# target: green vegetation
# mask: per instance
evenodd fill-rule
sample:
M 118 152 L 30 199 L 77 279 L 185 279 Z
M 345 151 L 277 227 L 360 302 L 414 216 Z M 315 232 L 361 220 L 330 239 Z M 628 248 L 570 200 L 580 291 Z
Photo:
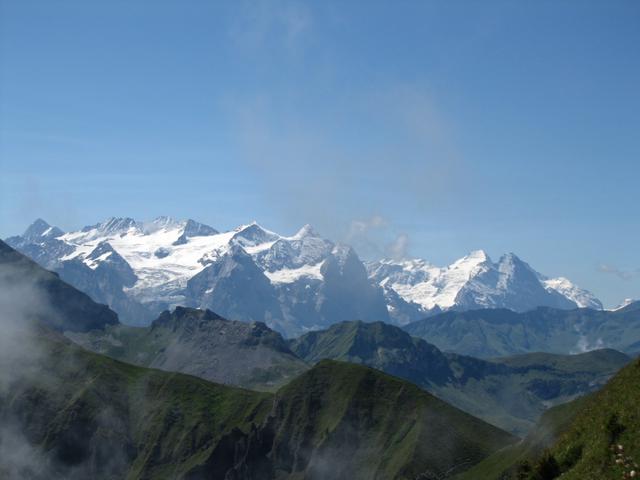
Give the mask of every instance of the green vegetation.
M 524 435 L 533 427 L 540 416 L 551 406 L 565 402 L 596 389 L 630 360 L 628 356 L 614 350 L 600 350 L 577 355 L 559 355 L 544 353 L 535 353 L 491 360 L 483 360 L 455 354 L 446 354 L 424 340 L 412 337 L 400 328 L 380 322 L 342 322 L 322 331 L 312 332 L 290 341 L 291 349 L 307 362 L 312 363 L 326 358 L 363 364 L 406 379 L 452 404 L 468 412 L 517 435 Z
M 171 478 L 183 475 L 215 454 L 215 449 L 234 428 L 248 433 L 252 425 L 263 423 L 271 407 L 271 397 L 267 394 L 217 385 L 189 376 L 141 368 L 82 350 L 59 336 L 46 333 L 38 336 L 32 349 L 38 350 L 39 362 L 27 370 L 15 365 L 16 376 L 0 399 L 3 420 L 12 417 L 23 426 L 31 443 L 50 459 L 47 467 L 60 476 L 77 475 L 86 478 Z
M 612 378 L 602 390 L 579 400 L 550 410 L 543 418 L 538 428 L 524 441 L 495 453 L 457 478 L 464 480 L 481 478 L 489 480 L 498 479 L 544 480 L 558 478 L 570 480 L 578 479 L 599 480 L 637 478 L 640 473 L 638 467 L 640 460 L 640 360 L 635 360 Z
M 6 389 L 0 390 L 0 416 L 20 426 L 28 438 L 28 445 L 48 460 L 21 472 L 25 478 L 73 477 L 86 478 L 224 478 L 230 471 L 238 479 L 371 479 L 411 479 L 427 471 L 439 474 L 466 469 L 515 439 L 507 433 L 453 407 L 409 383 L 362 366 L 330 361 L 322 362 L 274 394 L 254 392 L 215 384 L 190 376 L 134 366 L 81 349 L 58 334 L 42 330 L 31 348 L 39 350 L 38 362 L 25 369 L 15 365 L 16 374 Z M 2 365 L 4 372 L 12 365 Z M 10 468 L 3 460 L 2 468 Z
M 281 389 L 276 396 L 275 416 L 279 425 L 275 440 L 274 459 L 277 468 L 286 459 L 277 454 L 283 447 L 286 452 L 295 451 L 309 462 L 303 478 L 414 479 L 429 472 L 437 478 L 448 472 L 463 470 L 476 463 L 493 451 L 516 440 L 504 432 L 451 406 L 413 385 L 369 368 L 335 361 L 322 361 L 311 370 Z M 312 450 L 309 454 L 300 445 Z

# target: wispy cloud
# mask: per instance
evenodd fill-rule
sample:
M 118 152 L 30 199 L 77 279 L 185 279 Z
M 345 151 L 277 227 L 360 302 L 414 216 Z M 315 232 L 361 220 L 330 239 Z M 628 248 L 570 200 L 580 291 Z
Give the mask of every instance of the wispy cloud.
M 406 259 L 410 256 L 409 253 L 410 239 L 408 233 L 401 233 L 396 236 L 395 240 L 386 246 L 386 256 L 395 260 L 402 260 Z
M 347 103 L 331 114 L 333 122 L 324 122 L 324 112 L 309 116 L 290 106 L 303 94 L 291 91 L 285 101 L 265 93 L 251 97 L 240 94 L 226 98 L 236 158 L 250 165 L 248 171 L 260 178 L 266 201 L 292 224 L 314 223 L 325 235 L 353 242 L 356 236 L 371 248 L 375 245 L 381 255 L 406 256 L 409 243 L 407 235 L 395 226 L 394 211 L 402 211 L 402 216 L 412 213 L 427 220 L 430 212 L 440 212 L 452 203 L 463 201 L 468 191 L 465 170 L 452 138 L 450 125 L 440 113 L 426 88 L 405 85 L 379 87 L 353 94 Z M 378 237 L 374 243 L 368 242 L 371 237 Z
M 640 268 L 634 269 L 621 269 L 612 265 L 608 264 L 599 264 L 597 270 L 601 273 L 609 274 L 614 275 L 623 280 L 628 281 L 633 279 L 640 274 Z
M 307 4 L 285 0 L 268 1 L 262 0 L 261 1 L 245 2 L 240 10 L 242 14 L 231 24 L 230 31 L 231 38 L 242 48 L 257 49 L 270 45 L 277 44 L 285 49 L 290 53 L 295 53 L 305 35 L 312 29 L 312 12 Z

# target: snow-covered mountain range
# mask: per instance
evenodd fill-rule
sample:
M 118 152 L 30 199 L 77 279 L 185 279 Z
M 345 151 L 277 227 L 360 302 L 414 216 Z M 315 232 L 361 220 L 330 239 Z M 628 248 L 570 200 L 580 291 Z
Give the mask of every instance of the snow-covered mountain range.
M 33 223 L 23 235 L 9 238 L 7 242 L 45 267 L 58 272 L 61 278 L 116 310 L 124 323 L 144 325 L 164 310 L 178 305 L 209 308 L 228 318 L 264 322 L 290 336 L 345 320 L 377 320 L 404 324 L 447 309 L 504 308 L 522 312 L 542 305 L 564 308 L 587 307 L 601 309 L 602 305 L 593 295 L 563 278 L 546 278 L 513 254 L 503 255 L 496 264 L 482 251 L 476 251 L 446 267 L 437 267 L 421 259 L 397 261 L 383 260 L 365 264 L 351 247 L 324 239 L 307 224 L 292 236 L 283 236 L 254 223 L 223 232 L 192 220 L 179 221 L 168 217 L 160 217 L 152 221 L 141 222 L 128 218 L 112 218 L 74 232 L 64 232 L 40 219 Z

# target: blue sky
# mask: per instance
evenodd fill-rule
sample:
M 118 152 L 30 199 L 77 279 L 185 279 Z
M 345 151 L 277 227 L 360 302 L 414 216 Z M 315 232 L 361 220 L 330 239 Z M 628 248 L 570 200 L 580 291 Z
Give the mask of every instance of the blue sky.
M 365 257 L 397 251 L 443 264 L 481 247 L 493 257 L 512 250 L 547 275 L 564 275 L 597 294 L 608 306 L 640 294 L 639 214 L 640 129 L 640 1 L 373 2 L 205 1 L 61 1 L 0 0 L 0 237 L 16 234 L 38 216 L 65 229 L 74 229 L 112 215 L 150 218 L 160 215 L 195 218 L 222 230 L 255 219 L 265 226 L 285 234 L 308 222 L 330 238 L 354 242 Z

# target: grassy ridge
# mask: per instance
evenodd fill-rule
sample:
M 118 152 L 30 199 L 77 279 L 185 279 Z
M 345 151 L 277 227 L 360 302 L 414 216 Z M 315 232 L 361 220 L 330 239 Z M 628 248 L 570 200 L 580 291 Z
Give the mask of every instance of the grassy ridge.
M 375 370 L 357 365 L 325 360 L 321 362 L 309 372 L 296 379 L 277 393 L 276 417 L 279 425 L 276 436 L 276 445 L 286 445 L 285 451 L 295 451 L 297 455 L 309 455 L 305 478 L 377 478 L 382 479 L 393 478 L 412 479 L 429 472 L 439 476 L 450 470 L 467 468 L 498 448 L 514 441 L 513 436 L 451 406 L 413 385 Z M 277 466 L 283 460 L 276 447 L 274 458 Z M 312 454 L 298 448 L 300 444 L 312 449 Z
M 134 366 L 81 349 L 58 334 L 44 330 L 35 342 L 41 352 L 38 362 L 20 370 L 6 390 L 0 390 L 0 418 L 21 425 L 29 444 L 48 460 L 22 468 L 21 478 L 124 478 L 135 479 L 203 478 L 265 479 L 412 479 L 425 472 L 441 473 L 467 468 L 515 439 L 511 435 L 449 405 L 405 381 L 362 366 L 331 361 L 322 362 L 272 395 L 210 383 L 195 377 Z M 0 477 L 7 474 L 12 465 L 0 460 Z M 3 371 L 13 366 L 2 365 Z
M 96 475 L 100 478 L 174 478 L 185 474 L 210 456 L 220 440 L 234 428 L 248 431 L 253 423 L 261 423 L 269 412 L 271 401 L 270 395 L 217 385 L 193 377 L 137 367 L 85 351 L 48 333 L 37 340 L 42 352 L 46 352 L 42 362 L 25 375 L 16 378 L 6 396 L 1 397 L 4 416 L 13 416 L 25 425 L 31 443 L 40 447 L 51 459 L 49 468 L 61 475 Z
M 640 360 L 635 360 L 613 377 L 602 390 L 578 400 L 549 410 L 542 419 L 537 429 L 523 441 L 493 454 L 457 478 L 458 480 L 487 479 L 549 480 L 559 478 L 570 480 L 609 480 L 631 478 L 630 472 L 635 471 L 636 479 L 639 474 L 640 460 Z M 616 463 L 616 459 L 621 459 L 623 463 Z
M 292 350 L 307 362 L 313 363 L 325 358 L 363 364 L 410 381 L 450 403 L 493 424 L 518 435 L 524 435 L 532 428 L 539 417 L 551 406 L 572 400 L 581 395 L 595 390 L 631 359 L 627 356 L 614 350 L 600 350 L 577 355 L 560 355 L 545 353 L 534 353 L 505 358 L 486 360 L 455 354 L 446 354 L 424 340 L 411 336 L 400 328 L 380 322 L 356 322 L 338 323 L 322 331 L 311 332 L 289 342 Z

